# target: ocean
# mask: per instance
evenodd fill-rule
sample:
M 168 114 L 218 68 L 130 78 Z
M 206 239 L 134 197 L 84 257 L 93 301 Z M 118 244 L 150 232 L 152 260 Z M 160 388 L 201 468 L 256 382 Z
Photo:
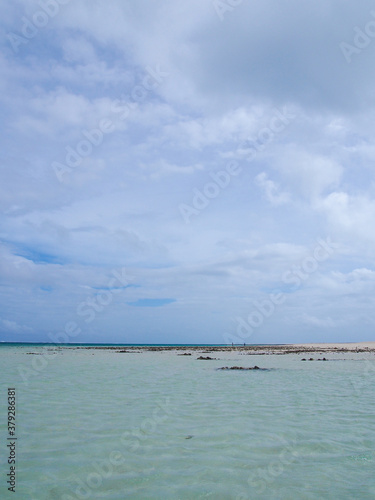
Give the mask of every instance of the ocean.
M 50 346 L 0 345 L 1 389 L 0 405 L 1 459 L 0 498 L 15 498 L 36 500 L 101 499 L 246 500 L 375 499 L 375 353 L 324 353 L 328 361 L 317 361 L 323 355 L 313 354 L 314 361 L 301 361 L 303 354 L 250 355 L 234 351 L 204 353 L 209 347 L 191 352 L 192 356 L 179 356 L 183 351 L 148 351 L 141 348 L 121 353 L 113 350 Z M 16 494 L 8 491 L 7 476 L 9 469 L 7 444 L 15 437 Z M 8 388 L 15 388 L 16 410 L 14 437 L 10 438 L 7 426 Z M 255 366 L 269 370 L 217 370 L 225 366 Z M 196 360 L 199 356 L 219 358 L 210 360 Z

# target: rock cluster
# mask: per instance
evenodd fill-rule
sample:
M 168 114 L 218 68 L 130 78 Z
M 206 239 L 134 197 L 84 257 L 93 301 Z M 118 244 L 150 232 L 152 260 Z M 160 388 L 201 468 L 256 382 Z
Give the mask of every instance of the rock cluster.
M 258 366 L 251 367 L 247 367 L 233 366 L 231 367 L 223 367 L 218 369 L 223 370 L 267 370 L 263 368 L 259 368 Z
M 328 361 L 325 357 L 321 359 L 319 358 L 318 357 L 317 361 Z M 309 358 L 309 361 L 313 361 L 315 359 L 313 358 Z M 302 358 L 301 361 L 306 361 L 306 358 Z

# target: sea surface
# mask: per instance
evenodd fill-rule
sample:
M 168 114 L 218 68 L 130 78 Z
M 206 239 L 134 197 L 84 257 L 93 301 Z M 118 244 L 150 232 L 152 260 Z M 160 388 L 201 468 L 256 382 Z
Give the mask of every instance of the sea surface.
M 117 353 L 109 350 L 4 345 L 0 347 L 1 390 L 0 395 L 0 436 L 1 460 L 0 497 L 39 500 L 72 499 L 255 500 L 322 500 L 373 500 L 375 496 L 375 353 L 343 353 L 323 354 L 329 361 L 316 361 L 321 355 L 313 355 L 316 360 L 303 362 L 301 354 L 271 355 L 249 355 L 236 352 L 194 353 L 190 356 L 178 356 L 179 351 Z M 7 387 L 16 387 L 16 494 L 7 491 Z M 248 367 L 256 365 L 270 370 L 235 371 L 217 368 L 234 365 Z M 199 355 L 220 358 L 208 361 L 196 360 Z

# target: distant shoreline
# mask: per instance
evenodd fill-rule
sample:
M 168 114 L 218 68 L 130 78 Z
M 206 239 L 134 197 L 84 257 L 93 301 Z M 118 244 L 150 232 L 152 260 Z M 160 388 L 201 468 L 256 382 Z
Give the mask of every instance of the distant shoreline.
M 197 344 L 128 344 L 67 344 L 39 343 L 21 343 L 1 342 L 0 347 L 46 347 L 50 349 L 81 349 L 110 350 L 123 353 L 130 352 L 159 352 L 168 351 L 229 352 L 233 351 L 256 355 L 267 354 L 294 354 L 319 352 L 323 353 L 332 352 L 375 352 L 375 340 L 374 342 L 322 343 L 296 344 L 239 345 Z

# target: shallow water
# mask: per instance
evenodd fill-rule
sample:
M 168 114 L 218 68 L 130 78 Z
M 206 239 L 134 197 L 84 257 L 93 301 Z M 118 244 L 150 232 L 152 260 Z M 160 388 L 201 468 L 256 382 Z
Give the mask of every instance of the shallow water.
M 301 362 L 302 355 L 268 355 L 258 356 L 219 352 L 207 355 L 221 359 L 210 361 L 196 360 L 200 353 L 185 357 L 173 352 L 116 353 L 112 351 L 65 348 L 46 352 L 42 347 L 0 347 L 1 381 L 1 456 L 6 457 L 6 387 L 17 387 L 17 495 L 6 492 L 7 463 L 1 462 L 1 497 L 42 500 L 91 498 L 96 499 L 231 499 L 235 500 L 258 499 L 302 500 L 306 499 L 373 499 L 375 495 L 375 354 L 325 354 L 329 362 Z M 218 367 L 235 365 L 275 368 L 269 371 L 219 371 Z M 45 355 L 28 355 L 27 352 L 39 352 Z

